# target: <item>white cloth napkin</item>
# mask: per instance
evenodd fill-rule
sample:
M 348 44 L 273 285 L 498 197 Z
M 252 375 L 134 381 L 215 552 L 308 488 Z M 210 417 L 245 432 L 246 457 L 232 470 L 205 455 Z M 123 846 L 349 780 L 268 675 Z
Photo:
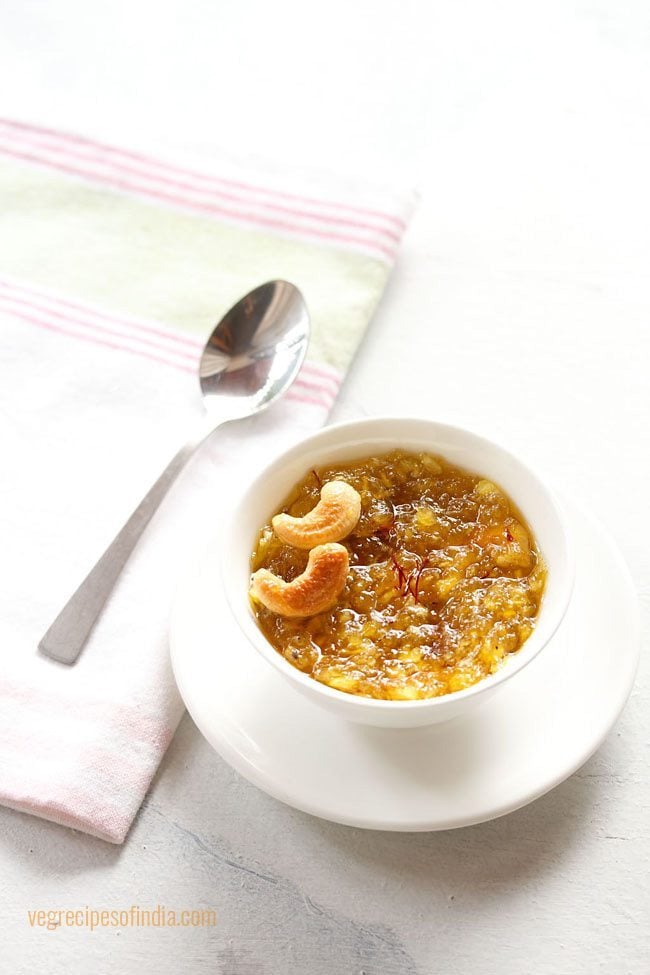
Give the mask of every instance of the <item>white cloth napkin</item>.
M 267 187 L 258 174 L 205 175 L 119 149 L 9 121 L 0 122 L 0 307 L 1 351 L 0 414 L 4 468 L 0 488 L 3 553 L 0 571 L 0 803 L 122 843 L 183 710 L 171 671 L 166 641 L 169 611 L 183 566 L 198 552 L 213 522 L 254 470 L 286 444 L 324 423 L 344 372 L 383 289 L 410 204 L 362 190 L 286 186 Z M 77 664 L 69 668 L 37 654 L 38 639 L 197 421 L 202 409 L 195 371 L 202 342 L 216 319 L 244 292 L 272 276 L 293 280 L 303 291 L 312 312 L 314 335 L 309 359 L 291 392 L 265 414 L 219 431 L 198 451 L 143 537 Z

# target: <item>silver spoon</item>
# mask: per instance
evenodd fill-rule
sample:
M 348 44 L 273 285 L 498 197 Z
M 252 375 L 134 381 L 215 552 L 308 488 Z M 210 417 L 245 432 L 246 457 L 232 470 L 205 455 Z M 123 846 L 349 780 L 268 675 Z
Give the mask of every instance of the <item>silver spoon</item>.
M 206 412 L 195 434 L 178 452 L 133 513 L 122 529 L 51 625 L 39 643 L 39 651 L 61 662 L 71 664 L 77 659 L 123 568 L 143 532 L 187 461 L 202 441 L 222 423 L 251 416 L 266 408 L 287 390 L 294 380 L 305 357 L 309 335 L 309 316 L 303 297 L 296 287 L 286 281 L 271 281 L 254 289 L 229 310 L 211 334 L 200 359 L 199 376 Z

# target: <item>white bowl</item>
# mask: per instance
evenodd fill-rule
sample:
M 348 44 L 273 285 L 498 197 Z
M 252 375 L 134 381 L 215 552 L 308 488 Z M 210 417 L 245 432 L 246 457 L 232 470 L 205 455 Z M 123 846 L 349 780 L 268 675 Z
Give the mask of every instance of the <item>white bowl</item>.
M 351 721 L 386 727 L 412 727 L 433 724 L 459 716 L 486 700 L 534 659 L 553 636 L 568 607 L 573 583 L 573 560 L 563 514 L 553 494 L 525 464 L 501 447 L 464 429 L 416 418 L 373 418 L 331 426 L 293 446 L 263 470 L 243 495 L 231 517 L 223 545 L 222 576 L 228 603 L 241 629 L 260 654 L 301 693 L 309 697 L 313 703 Z M 548 568 L 547 584 L 534 631 L 518 652 L 508 656 L 498 671 L 466 689 L 430 699 L 414 701 L 375 700 L 339 691 L 319 682 L 293 667 L 267 640 L 257 624 L 248 597 L 250 558 L 260 529 L 278 509 L 295 484 L 312 468 L 385 452 L 398 447 L 410 451 L 427 451 L 442 456 L 452 463 L 493 480 L 506 491 L 529 523 Z

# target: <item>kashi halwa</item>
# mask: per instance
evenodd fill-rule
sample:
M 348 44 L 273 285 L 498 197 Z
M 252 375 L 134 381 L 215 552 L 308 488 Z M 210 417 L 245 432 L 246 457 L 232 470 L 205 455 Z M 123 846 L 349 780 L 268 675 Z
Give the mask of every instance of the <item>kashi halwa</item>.
M 336 481 L 349 483 L 361 497 L 361 512 L 357 524 L 340 543 L 347 551 L 349 563 L 345 584 L 331 609 L 301 618 L 282 616 L 251 597 L 256 618 L 267 639 L 293 666 L 330 687 L 353 694 L 388 700 L 413 700 L 438 696 L 467 688 L 496 670 L 507 655 L 517 652 L 533 630 L 545 587 L 546 569 L 529 527 L 506 494 L 495 484 L 431 454 L 394 450 L 387 454 L 326 466 L 306 473 L 279 511 L 300 519 L 317 507 L 323 485 Z M 310 552 L 280 540 L 270 522 L 261 529 L 252 557 L 252 570 L 265 569 L 289 583 L 305 572 Z

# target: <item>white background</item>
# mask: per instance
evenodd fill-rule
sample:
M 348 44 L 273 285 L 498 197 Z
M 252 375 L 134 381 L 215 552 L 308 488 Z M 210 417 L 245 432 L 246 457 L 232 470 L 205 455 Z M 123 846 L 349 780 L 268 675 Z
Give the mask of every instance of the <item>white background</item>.
M 648 508 L 650 173 L 650 7 L 642 0 L 399 2 L 168 2 L 0 2 L 0 113 L 200 161 L 221 149 L 418 188 L 422 197 L 387 293 L 343 391 L 336 417 L 401 411 L 465 424 L 507 443 L 598 512 L 618 540 L 642 593 L 644 620 L 648 622 L 650 575 Z M 281 806 L 238 778 L 217 758 L 186 718 L 123 850 L 7 810 L 0 810 L 0 922 L 6 971 L 212 973 L 234 975 L 424 974 L 647 973 L 649 677 L 643 661 L 636 689 L 623 717 L 600 752 L 568 782 L 532 806 L 491 824 L 451 833 L 414 836 L 366 833 L 320 822 Z M 219 928 L 205 932 L 40 932 L 28 930 L 22 906 L 156 904 L 217 907 Z

